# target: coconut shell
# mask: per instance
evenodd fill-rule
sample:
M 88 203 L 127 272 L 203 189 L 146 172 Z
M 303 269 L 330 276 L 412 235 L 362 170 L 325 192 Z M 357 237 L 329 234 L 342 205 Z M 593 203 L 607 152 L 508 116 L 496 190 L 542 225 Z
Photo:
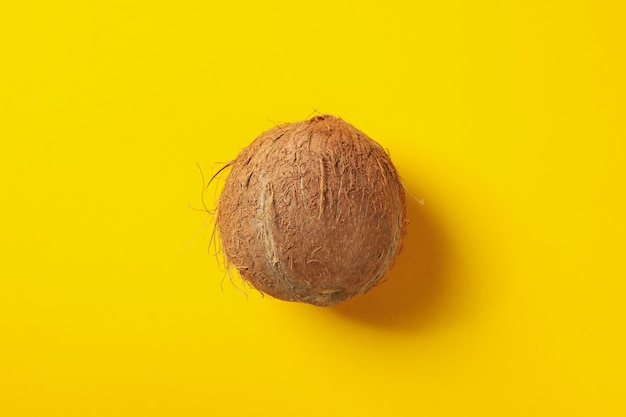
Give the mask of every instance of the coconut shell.
M 276 126 L 262 134 L 243 150 L 233 162 L 218 202 L 216 225 L 221 242 L 221 248 L 228 262 L 239 271 L 243 279 L 260 291 L 278 299 L 303 302 L 323 306 L 335 304 L 367 291 L 379 283 L 399 253 L 406 224 L 406 211 L 404 190 L 397 172 L 388 155 L 380 145 L 353 126 L 334 116 L 324 115 L 304 121 Z

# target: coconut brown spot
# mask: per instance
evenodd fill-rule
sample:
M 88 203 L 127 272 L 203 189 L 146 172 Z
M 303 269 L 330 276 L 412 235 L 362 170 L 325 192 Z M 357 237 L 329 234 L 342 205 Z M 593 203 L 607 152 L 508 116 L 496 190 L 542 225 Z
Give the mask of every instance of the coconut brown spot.
M 367 291 L 379 283 L 399 253 L 406 224 L 406 214 L 404 190 L 390 158 L 381 146 L 353 126 L 334 116 L 324 115 L 309 120 L 277 126 L 262 134 L 240 153 L 234 162 L 218 202 L 217 223 L 222 249 L 229 263 L 235 266 L 246 265 L 238 269 L 243 279 L 262 292 L 283 300 L 304 302 L 322 306 L 335 304 Z

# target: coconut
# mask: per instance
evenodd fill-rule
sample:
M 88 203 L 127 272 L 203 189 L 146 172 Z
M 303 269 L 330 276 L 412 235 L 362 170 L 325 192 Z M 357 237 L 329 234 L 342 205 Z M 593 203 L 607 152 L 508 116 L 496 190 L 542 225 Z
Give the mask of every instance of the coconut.
M 216 224 L 225 260 L 237 269 L 244 280 L 263 293 L 282 300 L 303 302 L 321 306 L 336 304 L 369 290 L 381 281 L 399 253 L 407 221 L 404 190 L 397 172 L 385 150 L 376 142 L 348 123 L 332 115 L 322 115 L 308 120 L 276 126 L 262 134 L 243 150 L 231 164 L 231 168 L 218 201 Z

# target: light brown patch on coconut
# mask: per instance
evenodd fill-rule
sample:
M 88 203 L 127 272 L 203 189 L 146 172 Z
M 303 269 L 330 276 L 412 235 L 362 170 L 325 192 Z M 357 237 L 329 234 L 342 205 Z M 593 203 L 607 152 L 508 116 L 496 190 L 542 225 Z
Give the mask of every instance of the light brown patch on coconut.
M 399 252 L 406 224 L 405 190 L 389 157 L 380 145 L 351 125 L 334 116 L 324 115 L 305 121 L 277 126 L 262 134 L 240 153 L 233 163 L 218 203 L 217 222 L 222 249 L 228 261 L 237 267 L 244 280 L 262 292 L 283 300 L 304 302 L 322 306 L 335 304 L 367 291 L 380 282 Z

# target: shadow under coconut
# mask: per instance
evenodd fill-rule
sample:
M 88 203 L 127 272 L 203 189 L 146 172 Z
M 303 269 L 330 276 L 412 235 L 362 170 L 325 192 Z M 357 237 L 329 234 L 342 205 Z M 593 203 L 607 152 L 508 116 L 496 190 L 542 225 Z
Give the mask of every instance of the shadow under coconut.
M 402 250 L 395 263 L 382 282 L 367 293 L 355 297 L 345 302 L 328 308 L 329 311 L 369 324 L 391 328 L 414 329 L 431 325 L 441 318 L 446 308 L 446 294 L 450 288 L 449 276 L 446 272 L 446 266 L 451 262 L 449 246 L 444 232 L 429 209 L 427 200 L 423 206 L 407 193 L 407 215 L 409 222 L 403 244 Z

